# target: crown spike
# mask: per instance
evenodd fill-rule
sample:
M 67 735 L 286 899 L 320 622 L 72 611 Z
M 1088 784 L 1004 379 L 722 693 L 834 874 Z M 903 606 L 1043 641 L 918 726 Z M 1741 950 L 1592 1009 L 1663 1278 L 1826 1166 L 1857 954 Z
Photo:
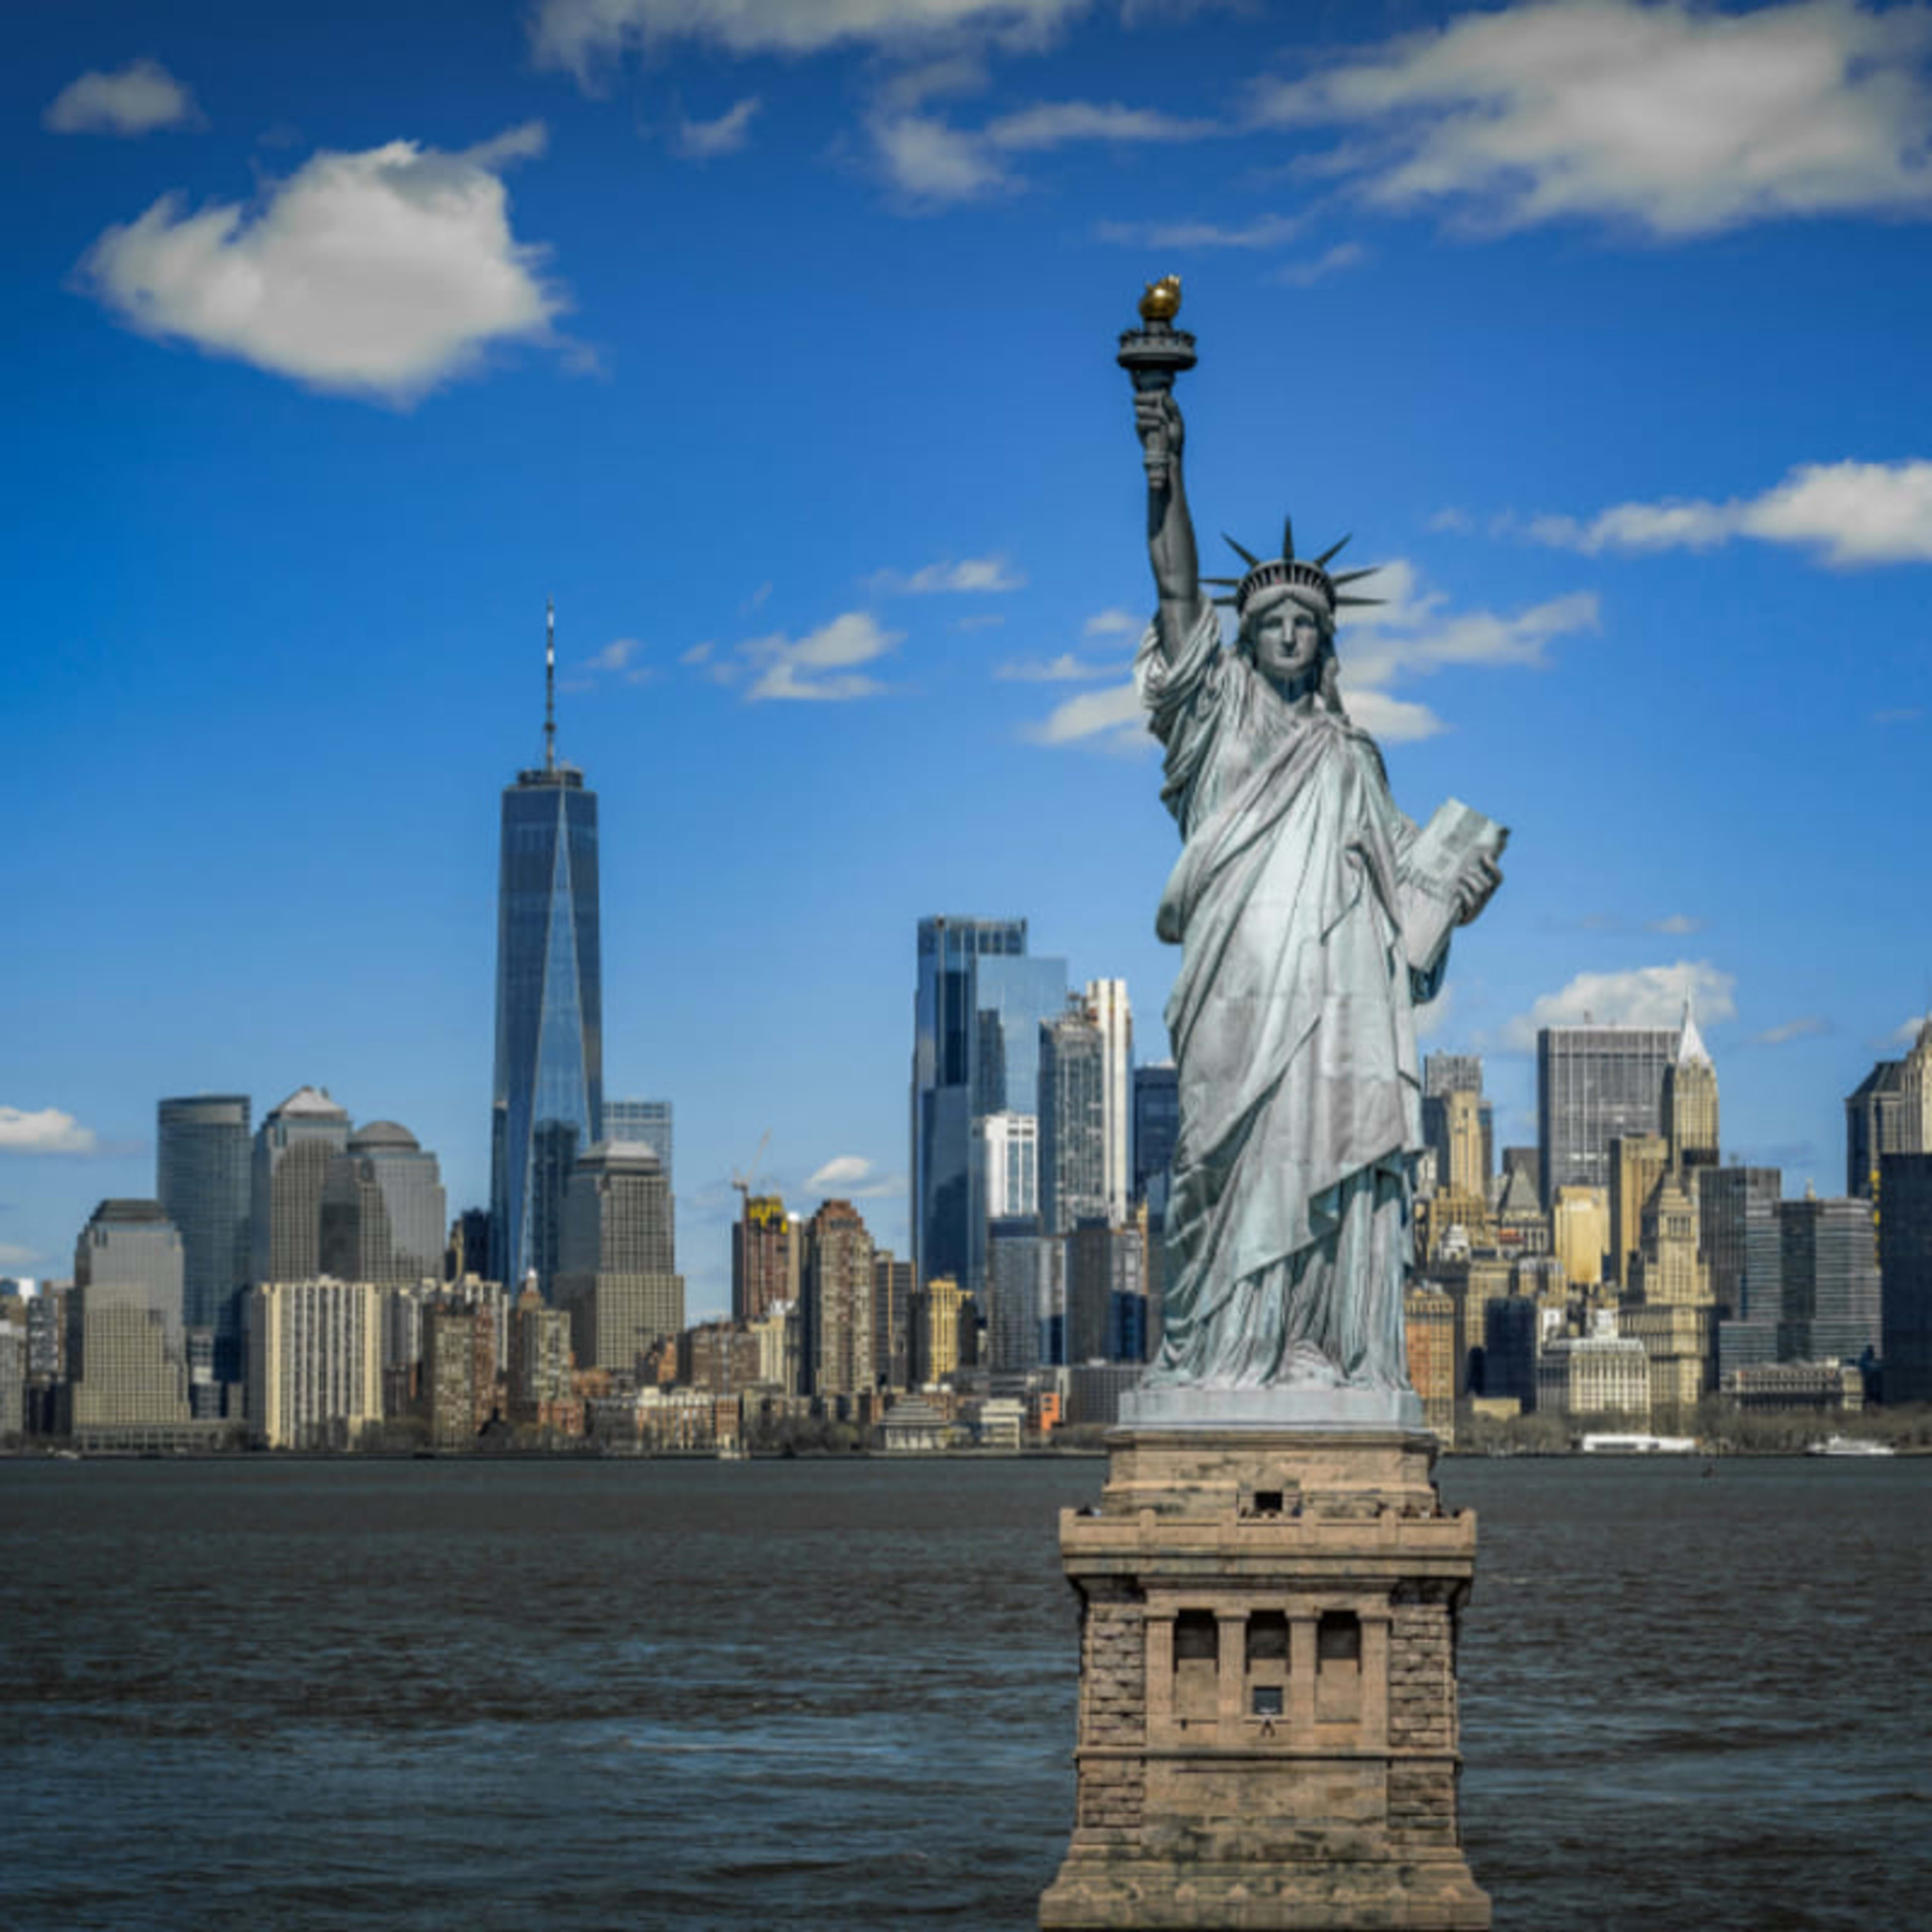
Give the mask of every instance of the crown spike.
M 1293 562 L 1295 559 L 1292 517 L 1285 516 L 1281 556 L 1283 561 Z
M 1352 571 L 1334 574 L 1330 580 L 1338 586 L 1379 573 L 1383 566 L 1366 566 Z
M 1261 560 L 1245 547 L 1224 532 L 1223 539 L 1251 569 L 1257 566 Z
M 1336 608 L 1371 606 L 1378 606 L 1384 604 L 1388 600 L 1378 598 L 1347 596 L 1339 596 L 1334 600 Z
M 1342 536 L 1314 560 L 1317 565 L 1324 568 L 1330 562 L 1351 540 L 1352 532 Z

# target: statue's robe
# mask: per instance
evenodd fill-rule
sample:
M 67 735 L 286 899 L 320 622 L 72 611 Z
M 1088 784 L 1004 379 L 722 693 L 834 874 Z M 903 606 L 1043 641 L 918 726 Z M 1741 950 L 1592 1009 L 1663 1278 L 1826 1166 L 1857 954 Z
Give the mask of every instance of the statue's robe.
M 1165 799 L 1185 841 L 1159 908 L 1159 936 L 1183 946 L 1181 967 L 1166 1012 L 1179 1081 L 1180 1119 L 1167 1214 L 1162 1342 L 1149 1382 L 1240 1387 L 1289 1384 L 1407 1388 L 1403 1297 L 1411 1259 L 1412 1162 L 1423 1142 L 1412 1005 L 1433 997 L 1447 955 L 1412 962 L 1403 942 L 1404 863 L 1417 830 L 1395 807 L 1374 742 L 1316 694 L 1286 700 L 1243 654 L 1220 650 L 1216 614 L 1209 608 L 1171 663 L 1149 629 L 1136 670 L 1151 728 L 1166 747 Z

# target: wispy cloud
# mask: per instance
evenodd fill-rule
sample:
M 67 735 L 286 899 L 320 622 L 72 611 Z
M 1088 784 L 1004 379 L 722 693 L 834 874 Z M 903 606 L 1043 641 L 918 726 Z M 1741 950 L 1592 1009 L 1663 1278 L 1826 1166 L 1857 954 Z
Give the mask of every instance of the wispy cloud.
M 1478 226 L 1510 230 L 1564 218 L 1612 218 L 1673 240 L 1769 218 L 1843 213 L 1932 213 L 1932 170 L 1926 167 L 1925 132 L 1932 111 L 1924 62 L 1932 46 L 1932 13 L 1918 5 L 1874 9 L 1839 0 L 1801 0 L 1729 14 L 1686 0 L 1546 0 L 1461 17 L 1254 90 L 1251 107 L 1257 121 L 1288 128 L 1337 124 L 1355 137 L 1330 164 L 1366 201 L 1394 210 L 1438 206 Z
M 95 1131 L 81 1124 L 74 1115 L 55 1108 L 29 1110 L 0 1106 L 0 1154 L 90 1156 L 104 1150 Z
M 631 684 L 646 682 L 653 674 L 650 667 L 638 661 L 645 648 L 640 640 L 634 638 L 615 638 L 584 663 L 583 669 L 594 680 L 600 676 L 616 677 Z
M 1670 936 L 1686 936 L 1702 930 L 1706 922 L 1700 918 L 1680 913 L 1669 915 L 1648 922 L 1645 930 L 1658 934 Z
M 191 92 L 153 58 L 140 58 L 112 71 L 88 70 L 62 90 L 43 112 L 42 125 L 50 131 L 63 134 L 101 134 L 128 138 L 164 129 L 190 129 L 207 124 Z
M 672 133 L 672 145 L 677 153 L 688 159 L 705 160 L 742 151 L 749 143 L 751 123 L 763 107 L 760 98 L 754 95 L 740 99 L 721 116 L 708 121 L 680 118 Z
M 1369 258 L 1370 251 L 1360 243 L 1348 242 L 1335 244 L 1314 260 L 1286 264 L 1270 272 L 1265 279 L 1278 285 L 1306 289 L 1334 274 L 1364 264 Z
M 1537 1033 L 1545 1027 L 1586 1024 L 1677 1027 L 1688 998 L 1701 1022 L 1724 1022 L 1734 1017 L 1736 977 L 1704 961 L 1672 963 L 1616 971 L 1580 973 L 1558 992 L 1539 997 L 1528 1012 L 1508 1021 L 1494 1044 L 1504 1051 L 1533 1051 Z
M 1914 723 L 1920 721 L 1925 715 L 1922 707 L 1912 706 L 1882 708 L 1871 713 L 1870 722 L 1875 724 L 1886 726 Z
M 1178 251 L 1218 250 L 1268 250 L 1282 246 L 1304 232 L 1308 223 L 1304 217 L 1265 214 L 1243 224 L 1230 225 L 1203 220 L 1158 222 L 1106 221 L 1099 224 L 1095 234 L 1102 242 L 1136 248 Z
M 1024 587 L 1026 578 L 1014 571 L 1004 556 L 992 555 L 932 563 L 909 573 L 880 570 L 866 580 L 866 588 L 876 596 L 1006 593 Z
M 1082 625 L 1082 636 L 1089 638 L 1110 636 L 1138 637 L 1145 628 L 1146 618 L 1132 611 L 1117 607 L 1108 608 L 1090 616 Z
M 858 1200 L 903 1195 L 908 1184 L 904 1175 L 887 1172 L 868 1157 L 850 1154 L 835 1156 L 822 1165 L 803 1183 L 804 1194 Z
M 1679 498 L 1617 505 L 1585 521 L 1562 514 L 1537 516 L 1524 526 L 1533 541 L 1588 554 L 1712 549 L 1741 537 L 1806 547 L 1831 565 L 1844 567 L 1932 561 L 1932 461 L 1914 459 L 1890 463 L 1846 461 L 1796 466 L 1776 487 L 1755 497 L 1724 501 Z
M 1750 1036 L 1751 1045 L 1775 1048 L 1803 1039 L 1824 1035 L 1832 1030 L 1830 1023 L 1820 1016 L 1806 1015 L 1769 1028 Z
M 165 196 L 133 223 L 106 230 L 82 261 L 82 284 L 132 326 L 158 338 L 178 339 L 316 387 L 406 404 L 443 380 L 475 369 L 490 345 L 514 340 L 546 341 L 564 298 L 538 274 L 542 252 L 512 236 L 502 170 L 544 149 L 544 130 L 532 122 L 460 154 L 445 154 L 406 140 L 356 153 L 320 152 L 252 208 L 222 203 L 190 214 L 178 196 Z
M 870 612 L 856 611 L 842 614 L 817 630 L 797 640 L 776 633 L 740 645 L 737 665 L 727 668 L 730 675 L 750 674 L 746 701 L 784 700 L 845 701 L 882 694 L 890 688 L 860 667 L 873 664 L 896 648 L 904 634 L 884 630 Z
M 22 1244 L 0 1241 L 0 1267 L 11 1270 L 27 1268 L 39 1259 L 38 1252 Z
M 1117 676 L 1120 668 L 1117 663 L 1095 663 L 1078 658 L 1070 653 L 1063 653 L 1051 659 L 1016 660 L 1000 664 L 993 674 L 999 680 L 1033 682 L 1076 682 Z

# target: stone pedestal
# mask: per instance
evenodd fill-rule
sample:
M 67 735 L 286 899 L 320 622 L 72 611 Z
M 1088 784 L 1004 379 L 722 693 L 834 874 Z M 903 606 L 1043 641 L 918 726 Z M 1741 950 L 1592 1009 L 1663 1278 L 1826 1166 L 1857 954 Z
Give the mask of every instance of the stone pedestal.
M 1474 1517 L 1443 1514 L 1432 1478 L 1435 1438 L 1407 1426 L 1289 1427 L 1264 1423 L 1160 1426 L 1139 1415 L 1110 1438 L 1111 1468 L 1099 1511 L 1063 1514 L 1062 1556 L 1082 1610 L 1076 1826 L 1068 1856 L 1040 1904 L 1040 1926 L 1058 1932 L 1385 1928 L 1444 1932 L 1490 1926 L 1490 1902 L 1472 1878 L 1460 1842 L 1455 1634 L 1474 1565 Z

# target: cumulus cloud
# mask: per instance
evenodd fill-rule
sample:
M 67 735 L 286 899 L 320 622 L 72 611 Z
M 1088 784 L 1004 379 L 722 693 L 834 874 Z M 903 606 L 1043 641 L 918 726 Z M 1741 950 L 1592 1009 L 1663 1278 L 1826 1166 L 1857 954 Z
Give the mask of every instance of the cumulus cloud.
M 740 99 L 723 114 L 708 122 L 680 118 L 673 134 L 673 145 L 677 152 L 687 158 L 704 160 L 739 152 L 748 144 L 751 122 L 761 110 L 762 100 L 758 95 Z
M 733 672 L 748 670 L 753 676 L 746 694 L 748 701 L 780 700 L 844 701 L 880 694 L 889 688 L 860 667 L 873 663 L 896 648 L 904 634 L 885 631 L 869 612 L 844 613 L 799 640 L 776 633 L 740 646 L 740 664 Z
M 1829 1022 L 1820 1016 L 1807 1014 L 1764 1030 L 1751 1036 L 1750 1044 L 1770 1047 L 1780 1046 L 1799 1040 L 1826 1034 L 1832 1030 Z
M 1012 570 L 1006 559 L 996 554 L 986 556 L 933 562 L 908 574 L 889 570 L 876 572 L 867 581 L 867 588 L 878 595 L 915 595 L 944 593 L 996 593 L 1012 592 L 1024 586 L 1026 578 Z
M 356 153 L 320 152 L 251 208 L 221 203 L 190 213 L 179 195 L 165 196 L 133 223 L 108 229 L 80 264 L 82 284 L 134 327 L 162 339 L 178 339 L 321 388 L 407 403 L 441 382 L 475 368 L 491 344 L 514 340 L 545 340 L 564 301 L 538 273 L 544 252 L 513 237 L 501 171 L 512 161 L 542 152 L 545 133 L 532 123 L 460 154 L 446 154 L 404 140 Z
M 156 60 L 141 58 L 111 72 L 89 70 L 62 90 L 44 112 L 41 124 L 50 131 L 64 134 L 88 133 L 132 137 L 165 128 L 196 128 L 207 124 L 191 92 Z
M 1558 992 L 1539 997 L 1529 1011 L 1506 1022 L 1498 1043 L 1504 1050 L 1533 1051 L 1538 1031 L 1546 1027 L 1588 1024 L 1676 1028 L 1680 1024 L 1687 998 L 1701 1022 L 1724 1022 L 1734 1017 L 1736 976 L 1720 970 L 1705 960 L 1620 970 L 1580 973 Z
M 1921 1033 L 1929 1022 L 1926 1014 L 1917 1014 L 1909 1018 L 1898 1025 L 1888 1037 L 1888 1043 L 1903 1051 L 1909 1051 L 1916 1045 Z
M 33 1111 L 0 1106 L 0 1154 L 88 1156 L 101 1150 L 94 1130 L 84 1126 L 70 1114 L 52 1108 Z
M 1803 546 L 1838 567 L 1932 562 L 1932 460 L 1912 459 L 1888 463 L 1851 461 L 1797 466 L 1774 488 L 1755 497 L 1727 500 L 1675 500 L 1616 505 L 1585 522 L 1560 514 L 1538 517 L 1527 524 L 1527 533 L 1537 542 L 1592 555 L 1609 552 L 1638 553 L 1672 549 L 1709 550 L 1739 537 Z
M 1118 635 L 1138 638 L 1144 629 L 1146 620 L 1135 612 L 1116 607 L 1102 610 L 1088 617 L 1082 626 L 1082 635 L 1088 638 Z
M 1932 211 L 1925 134 L 1932 104 L 1924 66 L 1932 44 L 1932 12 L 1915 5 L 1874 10 L 1841 0 L 1802 0 L 1732 14 L 1685 0 L 1546 0 L 1474 14 L 1342 58 L 1322 71 L 1262 83 L 1252 100 L 1257 121 L 1290 128 L 1332 124 L 1348 130 L 1350 144 L 1328 164 L 1368 201 L 1391 209 L 1443 206 L 1479 224 L 1505 230 L 1570 218 L 1618 219 L 1672 239 L 1779 217 L 1869 213 L 1922 215 Z
M 1064 701 L 1045 718 L 1023 726 L 1021 735 L 1031 742 L 1049 747 L 1090 742 L 1111 752 L 1143 751 L 1152 748 L 1155 741 L 1148 734 L 1136 688 L 1130 682 L 1100 691 L 1085 692 Z
M 822 1165 L 804 1182 L 804 1192 L 854 1200 L 880 1198 L 904 1193 L 908 1184 L 904 1176 L 886 1172 L 868 1157 L 849 1154 L 835 1156 Z
M 1114 676 L 1119 668 L 1115 664 L 1090 662 L 1064 652 L 1052 658 L 1010 661 L 995 668 L 994 678 L 1004 681 L 1046 682 L 1082 681 Z

